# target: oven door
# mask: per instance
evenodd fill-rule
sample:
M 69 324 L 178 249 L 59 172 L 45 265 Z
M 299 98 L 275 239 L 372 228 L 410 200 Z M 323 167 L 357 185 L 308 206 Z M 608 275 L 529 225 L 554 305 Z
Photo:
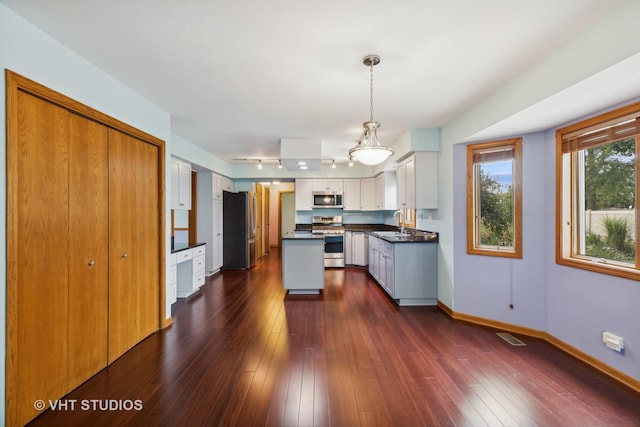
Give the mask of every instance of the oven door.
M 326 234 L 324 237 L 324 263 L 325 267 L 344 267 L 344 235 L 334 235 Z

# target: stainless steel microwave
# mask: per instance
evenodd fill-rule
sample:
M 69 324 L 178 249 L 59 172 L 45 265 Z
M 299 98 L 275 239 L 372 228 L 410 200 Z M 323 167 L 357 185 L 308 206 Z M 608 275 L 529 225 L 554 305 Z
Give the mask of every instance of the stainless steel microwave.
M 313 192 L 313 208 L 343 208 L 343 195 L 339 193 Z

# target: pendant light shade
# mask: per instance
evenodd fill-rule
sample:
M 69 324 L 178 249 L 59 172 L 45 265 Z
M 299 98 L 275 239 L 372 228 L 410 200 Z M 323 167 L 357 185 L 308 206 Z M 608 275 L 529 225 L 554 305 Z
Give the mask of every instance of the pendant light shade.
M 377 136 L 377 129 L 381 123 L 373 120 L 373 67 L 381 62 L 379 55 L 369 55 L 363 58 L 363 64 L 370 68 L 370 120 L 363 123 L 364 130 L 358 142 L 357 146 L 349 150 L 349 156 L 362 163 L 368 165 L 375 165 L 384 161 L 394 153 L 391 148 L 381 145 Z

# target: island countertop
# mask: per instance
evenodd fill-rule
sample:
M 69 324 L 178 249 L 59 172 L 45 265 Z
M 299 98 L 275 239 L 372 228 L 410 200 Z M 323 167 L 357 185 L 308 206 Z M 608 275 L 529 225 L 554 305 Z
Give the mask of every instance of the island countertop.
M 294 232 L 285 233 L 282 237 L 283 240 L 321 240 L 325 237 L 321 234 L 315 234 L 311 232 L 303 231 L 298 231 Z

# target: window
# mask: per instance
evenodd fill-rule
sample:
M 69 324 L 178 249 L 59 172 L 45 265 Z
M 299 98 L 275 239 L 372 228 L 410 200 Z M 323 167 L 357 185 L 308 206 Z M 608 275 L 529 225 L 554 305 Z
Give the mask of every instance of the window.
M 557 243 L 556 260 L 559 264 L 640 280 L 640 266 L 637 254 L 638 229 L 637 206 L 638 169 L 637 146 L 640 133 L 640 102 L 564 128 L 557 131 L 557 190 L 556 239 Z
M 404 221 L 404 226 L 408 228 L 415 228 L 417 227 L 415 209 L 411 208 L 407 208 L 405 209 L 401 209 L 403 221 Z M 398 218 L 398 226 L 401 226 L 402 224 L 399 217 Z
M 467 150 L 467 252 L 473 254 L 515 258 L 522 258 L 521 227 L 521 138 L 468 145 Z

